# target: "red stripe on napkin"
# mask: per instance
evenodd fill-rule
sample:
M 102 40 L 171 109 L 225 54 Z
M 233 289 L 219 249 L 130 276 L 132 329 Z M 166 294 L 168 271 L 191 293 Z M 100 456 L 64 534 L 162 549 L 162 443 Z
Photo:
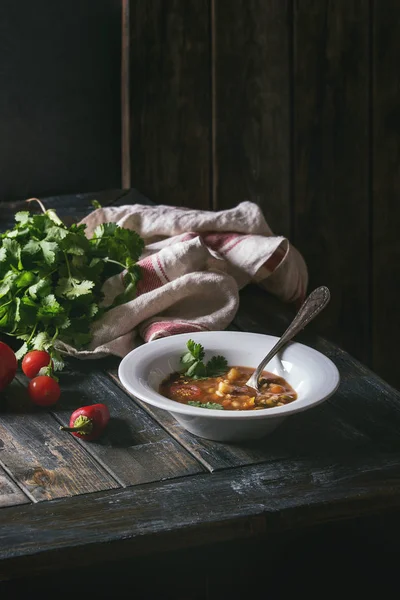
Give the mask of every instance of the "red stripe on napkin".
M 137 296 L 144 294 L 160 287 L 164 284 L 163 283 L 160 278 L 155 269 L 153 262 L 153 257 L 147 257 L 139 262 L 141 269 L 141 274 L 142 276 L 137 286 Z
M 202 237 L 206 245 L 216 252 L 225 253 L 232 249 L 235 246 L 240 243 L 245 236 L 236 233 L 230 232 L 225 233 L 204 233 Z
M 208 331 L 208 328 L 197 324 L 181 321 L 159 321 L 151 324 L 140 333 L 146 342 L 163 337 L 183 333 L 188 333 L 202 331 Z

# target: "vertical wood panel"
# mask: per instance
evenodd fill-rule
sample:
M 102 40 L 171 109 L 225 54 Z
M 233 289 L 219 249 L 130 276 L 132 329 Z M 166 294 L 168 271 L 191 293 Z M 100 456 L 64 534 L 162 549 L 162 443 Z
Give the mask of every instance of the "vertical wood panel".
M 210 89 L 210 23 L 209 0 L 130 0 L 130 30 L 131 42 L 130 63 L 131 126 L 131 184 L 157 203 L 205 208 L 209 208 L 210 192 L 210 114 L 211 110 Z
M 369 340 L 369 147 L 369 2 L 362 0 L 296 0 L 294 20 L 294 197 L 294 242 L 302 252 L 308 264 L 310 273 L 310 289 L 319 284 L 328 284 L 332 293 L 331 303 L 318 320 L 325 334 L 363 361 L 368 361 Z
M 121 187 L 120 63 L 121 53 L 121 9 L 119 0 L 76 0 L 52 2 L 47 0 L 1 0 L 0 19 L 0 201 L 10 201 L 45 195 L 88 192 Z
M 290 227 L 290 164 L 289 59 L 290 0 L 215 0 L 215 42 L 214 46 L 216 111 L 215 156 L 214 176 L 216 180 L 214 205 L 219 209 L 231 207 L 246 199 L 254 201 L 261 206 L 272 229 L 277 233 L 288 235 Z
M 122 0 L 121 39 L 121 184 L 123 188 L 127 189 L 131 187 L 130 144 L 130 11 L 130 0 Z
M 373 192 L 373 318 L 373 368 L 392 385 L 400 388 L 400 373 L 397 366 L 398 342 L 400 335 L 400 325 L 398 295 L 400 280 L 400 247 L 399 234 L 400 212 L 400 72 L 399 68 L 400 40 L 398 25 L 400 14 L 400 5 L 396 0 L 374 1 L 374 54 L 373 58 L 374 72 L 373 101 L 374 129 L 373 142 L 374 179 Z

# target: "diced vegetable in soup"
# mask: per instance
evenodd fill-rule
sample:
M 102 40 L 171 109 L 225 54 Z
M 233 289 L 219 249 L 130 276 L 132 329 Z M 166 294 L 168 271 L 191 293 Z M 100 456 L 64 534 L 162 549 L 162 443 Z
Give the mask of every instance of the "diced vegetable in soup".
M 173 373 L 160 384 L 159 393 L 168 398 L 184 404 L 212 409 L 239 410 L 255 410 L 282 406 L 291 402 L 297 398 L 297 393 L 284 379 L 266 371 L 262 372 L 260 391 L 257 395 L 251 388 L 247 387 L 246 383 L 255 369 L 241 366 L 232 366 L 221 376 L 194 379 L 180 373 Z

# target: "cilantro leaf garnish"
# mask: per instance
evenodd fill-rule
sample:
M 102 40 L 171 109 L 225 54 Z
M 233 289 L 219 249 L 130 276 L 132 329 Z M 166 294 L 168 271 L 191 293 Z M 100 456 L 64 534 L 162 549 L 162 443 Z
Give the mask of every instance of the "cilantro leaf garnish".
M 44 214 L 33 214 L 28 211 L 18 212 L 15 216 L 15 224 L 13 228 L 0 234 L 0 333 L 11 335 L 23 342 L 17 353 L 19 360 L 31 349 L 47 350 L 51 354 L 56 371 L 62 368 L 63 360 L 57 348 L 57 340 L 70 344 L 79 349 L 91 342 L 91 327 L 94 321 L 116 305 L 134 298 L 141 273 L 137 263 L 144 249 L 144 240 L 134 231 L 123 228 L 114 223 L 99 225 L 91 238 L 86 237 L 85 224 L 66 226 L 52 209 L 46 210 L 38 200 Z M 125 290 L 107 307 L 102 305 L 103 296 L 102 287 L 107 278 L 124 271 Z
M 205 354 L 202 344 L 196 343 L 191 339 L 187 343 L 188 352 L 182 355 L 180 359 L 181 373 L 186 376 L 193 379 L 201 379 L 209 377 L 217 377 L 223 375 L 228 369 L 228 364 L 226 359 L 222 355 L 214 356 L 205 364 L 203 361 Z
M 223 356 L 219 355 L 218 356 L 214 356 L 207 362 L 206 367 L 207 377 L 217 377 L 222 375 L 226 373 L 228 366 L 227 360 Z
M 209 409 L 220 410 L 224 410 L 223 406 L 217 403 L 209 402 L 203 403 L 199 401 L 188 401 L 188 403 L 187 404 L 192 406 Z

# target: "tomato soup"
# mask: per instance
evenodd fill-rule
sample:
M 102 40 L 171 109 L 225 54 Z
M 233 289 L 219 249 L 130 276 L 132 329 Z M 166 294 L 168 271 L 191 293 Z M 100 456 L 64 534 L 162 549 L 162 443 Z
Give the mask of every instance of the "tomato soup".
M 297 393 L 283 378 L 266 371 L 263 372 L 260 378 L 260 390 L 257 395 L 252 388 L 247 387 L 246 383 L 255 369 L 241 366 L 232 366 L 223 376 L 198 379 L 193 379 L 179 373 L 173 373 L 160 384 L 159 391 L 163 396 L 181 403 L 206 408 L 232 410 L 253 410 L 270 408 L 287 404 L 297 399 Z

